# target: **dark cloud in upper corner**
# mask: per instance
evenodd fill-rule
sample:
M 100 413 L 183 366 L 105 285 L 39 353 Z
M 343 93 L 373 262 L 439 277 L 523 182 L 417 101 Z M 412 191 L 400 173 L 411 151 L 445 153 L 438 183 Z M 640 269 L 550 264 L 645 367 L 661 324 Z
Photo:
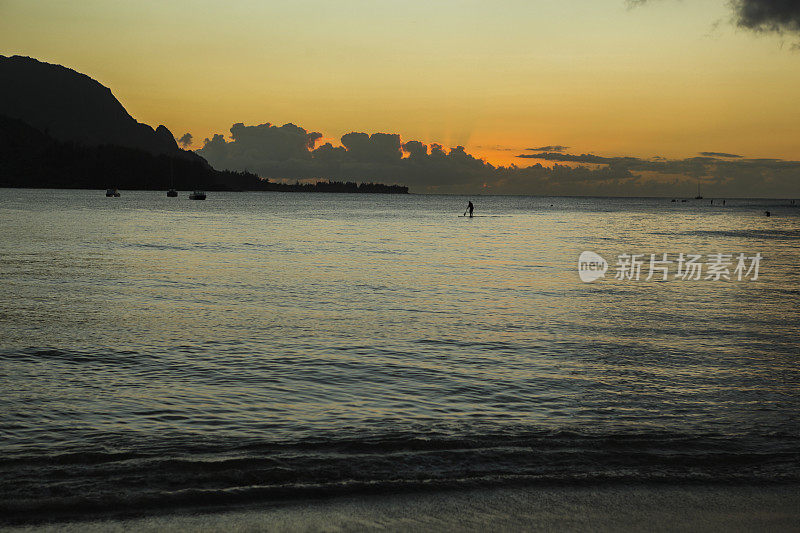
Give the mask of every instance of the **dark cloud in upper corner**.
M 730 0 L 727 2 L 733 13 L 733 19 L 737 26 L 756 32 L 769 32 L 781 34 L 786 33 L 800 35 L 800 1 L 796 0 Z M 654 0 L 626 0 L 628 7 L 632 8 L 652 2 Z M 797 44 L 792 48 L 798 48 Z
M 700 155 L 708 157 L 731 158 L 740 158 L 744 157 L 740 155 L 721 152 L 713 152 L 706 151 L 702 152 L 699 152 Z
M 544 152 L 561 152 L 570 148 L 568 146 L 558 145 L 551 145 L 547 146 L 544 146 L 536 148 L 526 148 L 525 151 Z
M 193 136 L 192 134 L 187 132 L 177 140 L 177 143 L 184 149 L 191 145 L 193 141 Z
M 763 32 L 790 33 L 800 34 L 800 1 L 796 0 L 732 0 L 730 4 L 734 10 L 737 25 L 751 30 Z

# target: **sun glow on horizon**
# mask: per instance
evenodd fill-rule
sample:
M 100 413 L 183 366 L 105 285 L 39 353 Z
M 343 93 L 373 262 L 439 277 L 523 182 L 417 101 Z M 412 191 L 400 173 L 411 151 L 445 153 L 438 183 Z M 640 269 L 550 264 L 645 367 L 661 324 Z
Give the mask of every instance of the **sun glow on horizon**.
M 800 108 L 796 105 L 800 74 L 798 55 L 781 46 L 779 37 L 743 31 L 723 22 L 731 17 L 725 0 L 702 0 L 690 3 L 654 2 L 631 10 L 624 0 L 577 1 L 566 4 L 504 0 L 495 4 L 449 0 L 434 4 L 413 0 L 400 13 L 390 4 L 356 1 L 337 5 L 315 0 L 300 5 L 241 1 L 227 5 L 197 1 L 190 10 L 176 2 L 110 3 L 96 0 L 78 3 L 5 1 L 1 8 L 2 55 L 26 55 L 72 68 L 108 86 L 134 118 L 153 127 L 163 123 L 177 137 L 191 132 L 196 150 L 217 133 L 228 137 L 231 124 L 291 123 L 325 136 L 316 143 L 339 146 L 342 135 L 352 132 L 399 134 L 403 140 L 465 148 L 468 153 L 495 166 L 530 166 L 537 162 L 516 157 L 528 148 L 550 145 L 569 146 L 569 153 L 683 159 L 707 151 L 800 161 Z

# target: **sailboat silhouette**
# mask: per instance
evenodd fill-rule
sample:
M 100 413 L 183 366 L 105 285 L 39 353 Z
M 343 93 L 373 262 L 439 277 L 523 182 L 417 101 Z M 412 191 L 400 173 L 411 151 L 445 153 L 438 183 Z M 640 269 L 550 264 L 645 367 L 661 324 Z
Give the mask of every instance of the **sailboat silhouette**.
M 695 199 L 703 199 L 703 197 L 700 193 L 700 183 L 698 179 L 697 186 L 697 197 L 696 195 Z

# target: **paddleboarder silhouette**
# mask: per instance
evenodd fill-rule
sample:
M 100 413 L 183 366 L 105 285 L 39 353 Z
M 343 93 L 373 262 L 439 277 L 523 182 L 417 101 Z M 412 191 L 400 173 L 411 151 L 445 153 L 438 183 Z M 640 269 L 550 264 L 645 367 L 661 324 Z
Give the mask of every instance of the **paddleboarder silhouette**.
M 468 204 L 467 208 L 465 211 L 464 215 L 468 214 L 467 213 L 467 210 L 469 213 L 469 217 L 471 218 L 473 217 L 473 213 L 474 207 L 471 201 L 469 201 Z

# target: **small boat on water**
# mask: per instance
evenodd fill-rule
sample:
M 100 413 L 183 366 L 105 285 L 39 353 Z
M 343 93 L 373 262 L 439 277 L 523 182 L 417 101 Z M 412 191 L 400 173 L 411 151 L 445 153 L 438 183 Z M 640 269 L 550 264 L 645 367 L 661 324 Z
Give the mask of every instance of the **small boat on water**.
M 206 193 L 202 191 L 200 191 L 194 190 L 189 196 L 190 199 L 195 200 L 205 200 L 206 198 Z
M 174 187 L 174 168 L 172 160 L 170 160 L 170 188 L 167 193 L 167 197 L 173 198 L 178 196 L 178 194 Z
M 120 197 L 120 195 L 119 191 L 115 188 L 113 189 L 107 189 L 106 192 L 106 197 Z

